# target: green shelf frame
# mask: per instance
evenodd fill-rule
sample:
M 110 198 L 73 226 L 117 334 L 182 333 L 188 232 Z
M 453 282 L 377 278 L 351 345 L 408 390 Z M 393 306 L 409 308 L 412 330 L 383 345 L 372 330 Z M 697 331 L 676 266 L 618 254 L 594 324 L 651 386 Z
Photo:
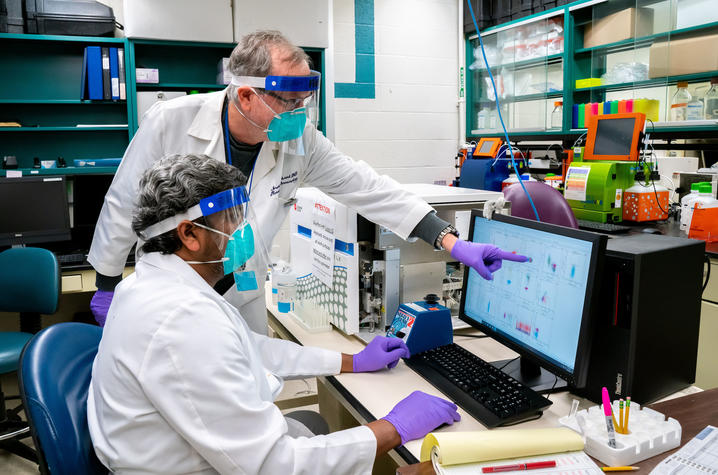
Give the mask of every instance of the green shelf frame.
M 629 39 L 593 47 L 576 49 L 574 55 L 582 55 L 592 53 L 598 53 L 609 54 L 626 49 L 633 49 L 633 47 L 645 47 L 649 46 L 656 40 L 698 32 L 705 30 L 714 29 L 718 28 L 718 22 L 712 22 L 706 24 L 663 32 L 641 37 Z
M 147 90 L 148 89 L 202 89 L 221 90 L 227 87 L 227 85 L 192 83 L 137 83 L 136 85 L 137 89 Z
M 688 82 L 701 82 L 712 78 L 718 76 L 718 70 L 711 72 L 674 76 L 670 76 L 626 83 L 619 83 L 583 88 L 574 89 L 575 93 L 590 91 L 605 91 L 629 89 L 634 89 L 671 84 L 683 81 Z
M 16 170 L 22 171 L 23 176 L 57 176 L 103 174 L 114 174 L 118 167 L 66 167 L 64 168 L 41 169 L 27 168 L 20 168 Z M 0 170 L 0 176 L 6 176 L 7 170 Z
M 105 126 L 97 125 L 99 126 L 77 127 L 0 127 L 0 133 L 17 132 L 36 132 L 59 131 L 74 131 L 79 132 L 86 131 L 84 132 L 99 131 L 127 131 L 129 126 Z
M 78 43 L 101 44 L 110 44 L 123 45 L 127 40 L 123 38 L 84 36 L 54 35 L 32 34 L 0 33 L 0 40 L 42 41 Z
M 534 101 L 539 100 L 563 98 L 563 91 L 556 91 L 554 92 L 544 93 L 540 93 L 516 96 L 509 98 L 501 100 L 501 102 L 507 104 L 512 103 Z M 495 100 L 484 99 L 480 99 L 482 100 L 475 101 L 474 104 L 495 104 Z
M 592 0 L 578 0 L 569 4 L 489 28 L 482 32 L 483 36 L 509 27 L 513 27 L 562 14 L 564 22 L 564 53 L 500 66 L 491 66 L 492 72 L 501 67 L 519 65 L 515 69 L 527 67 L 561 63 L 563 67 L 563 90 L 561 94 L 543 94 L 519 96 L 501 102 L 510 103 L 555 98 L 562 98 L 564 127 L 560 130 L 550 129 L 543 131 L 507 131 L 512 141 L 535 140 L 543 136 L 553 140 L 557 139 L 572 140 L 586 130 L 571 129 L 573 104 L 583 102 L 586 96 L 593 93 L 602 94 L 608 91 L 639 89 L 649 87 L 673 85 L 679 81 L 694 82 L 706 81 L 714 77 L 718 77 L 718 70 L 694 74 L 671 76 L 627 83 L 612 84 L 579 89 L 575 88 L 575 80 L 586 78 L 583 63 L 598 55 L 603 56 L 624 50 L 648 46 L 654 41 L 693 34 L 718 28 L 718 22 L 712 22 L 687 28 L 677 29 L 646 36 L 607 44 L 589 48 L 582 48 L 582 26 L 586 23 L 585 16 L 596 2 Z M 465 58 L 468 72 L 466 83 L 466 119 L 467 137 L 471 139 L 482 137 L 504 137 L 503 131 L 472 134 L 474 119 L 481 106 L 493 103 L 495 101 L 475 100 L 473 88 L 473 74 L 486 74 L 486 68 L 468 69 L 468 65 L 474 62 L 472 41 L 476 39 L 476 33 L 466 35 Z M 671 140 L 673 138 L 694 138 L 718 137 L 718 127 L 710 126 L 691 126 L 689 127 L 655 127 L 655 137 Z
M 492 72 L 500 68 L 513 68 L 514 70 L 525 69 L 546 64 L 557 64 L 563 60 L 563 53 L 546 56 L 515 62 L 506 63 L 499 65 L 491 66 Z M 482 73 L 488 70 L 484 67 L 480 67 L 472 71 Z

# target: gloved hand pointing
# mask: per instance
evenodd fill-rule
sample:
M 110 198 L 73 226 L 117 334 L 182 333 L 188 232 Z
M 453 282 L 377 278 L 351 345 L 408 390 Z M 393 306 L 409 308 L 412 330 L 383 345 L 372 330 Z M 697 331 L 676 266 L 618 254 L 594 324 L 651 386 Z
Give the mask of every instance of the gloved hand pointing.
M 398 338 L 378 335 L 360 352 L 353 355 L 353 372 L 368 372 L 375 371 L 386 368 L 394 368 L 397 364 L 399 359 L 403 357 L 410 358 L 410 353 L 404 341 Z
M 420 391 L 414 391 L 396 405 L 384 419 L 392 424 L 400 435 L 402 445 L 411 440 L 421 438 L 442 424 L 451 424 L 462 419 L 457 411 L 457 406 L 449 401 Z
M 90 309 L 98 324 L 102 327 L 104 326 L 109 308 L 115 291 L 97 290 L 93 296 L 90 303 Z
M 462 240 L 457 240 L 451 251 L 451 256 L 461 262 L 473 268 L 486 280 L 493 280 L 493 273 L 501 268 L 503 259 L 516 262 L 525 262 L 529 260 L 528 257 L 501 250 L 500 248 L 489 244 L 476 243 Z

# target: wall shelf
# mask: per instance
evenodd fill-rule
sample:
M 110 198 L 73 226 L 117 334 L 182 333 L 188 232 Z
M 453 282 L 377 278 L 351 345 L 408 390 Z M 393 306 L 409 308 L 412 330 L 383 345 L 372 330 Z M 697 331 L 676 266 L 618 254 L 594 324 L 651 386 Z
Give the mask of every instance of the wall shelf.
M 669 84 L 675 84 L 680 81 L 691 82 L 697 82 L 709 80 L 714 77 L 718 76 L 718 71 L 712 71 L 710 72 L 700 73 L 676 76 L 672 76 L 632 82 L 626 83 L 619 83 L 597 86 L 586 88 L 574 89 L 575 93 L 590 91 L 606 91 L 628 89 L 633 89 L 658 86 Z
M 563 52 L 558 54 L 555 54 L 521 61 L 505 63 L 499 65 L 491 66 L 492 72 L 500 68 L 511 68 L 515 70 L 522 69 L 527 69 L 533 67 L 541 66 L 547 64 L 553 64 L 560 63 L 563 59 Z M 473 70 L 482 73 L 488 71 L 484 66 Z
M 118 126 L 107 126 L 97 125 L 99 126 L 75 127 L 0 127 L 0 133 L 7 132 L 61 132 L 72 131 L 76 132 L 105 131 L 112 131 L 116 130 L 121 131 L 128 131 L 128 125 Z
M 136 85 L 137 89 L 202 89 L 221 90 L 227 87 L 226 85 L 211 84 L 189 83 L 137 83 Z
M 23 176 L 58 176 L 75 175 L 98 174 L 114 174 L 118 167 L 66 167 L 64 168 L 41 169 L 27 168 L 16 169 L 22 172 Z M 6 176 L 7 170 L 0 170 L 0 176 Z
M 86 36 L 52 35 L 32 34 L 0 33 L 0 40 L 42 41 L 78 43 L 101 44 L 99 43 L 122 44 L 126 42 L 125 38 L 102 37 Z
M 541 93 L 522 95 L 510 97 L 501 100 L 502 103 L 511 103 L 531 101 L 548 99 L 557 98 L 563 98 L 563 91 L 555 91 L 553 92 L 545 93 Z M 482 99 L 474 102 L 476 104 L 495 104 L 495 100 Z

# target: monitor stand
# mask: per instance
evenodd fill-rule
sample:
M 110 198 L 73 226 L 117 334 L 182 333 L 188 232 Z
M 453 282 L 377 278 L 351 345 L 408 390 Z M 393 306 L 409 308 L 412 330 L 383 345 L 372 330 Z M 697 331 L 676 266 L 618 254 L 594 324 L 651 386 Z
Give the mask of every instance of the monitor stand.
M 566 381 L 558 377 L 527 358 L 520 357 L 516 359 L 503 360 L 491 362 L 492 365 L 498 368 L 503 372 L 508 374 L 515 379 L 539 393 L 548 393 L 568 389 Z

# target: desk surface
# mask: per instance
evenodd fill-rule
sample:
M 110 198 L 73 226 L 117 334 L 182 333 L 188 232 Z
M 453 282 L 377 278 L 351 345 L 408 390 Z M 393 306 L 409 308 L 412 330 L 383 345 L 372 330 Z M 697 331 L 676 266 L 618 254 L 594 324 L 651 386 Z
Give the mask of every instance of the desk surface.
M 402 399 L 416 389 L 441 397 L 445 396 L 401 361 L 394 369 L 370 373 L 347 373 L 327 378 L 336 389 L 349 400 L 354 410 L 368 422 L 383 417 Z M 351 354 L 360 351 L 365 344 L 353 336 L 347 336 L 336 330 L 318 333 L 309 333 L 291 315 L 280 313 L 268 300 L 267 304 L 274 326 L 279 325 L 283 337 L 292 339 L 303 345 L 320 347 Z M 549 398 L 553 403 L 539 419 L 520 424 L 520 428 L 534 428 L 557 427 L 559 418 L 568 414 L 573 399 L 578 400 L 580 410 L 596 405 L 592 402 L 566 392 L 551 394 Z M 474 338 L 456 335 L 454 342 L 477 354 L 488 362 L 517 357 L 516 353 L 490 338 Z M 486 428 L 459 407 L 459 412 L 462 418 L 460 422 L 441 429 L 443 431 L 471 431 L 486 430 Z M 408 443 L 397 451 L 407 463 L 416 463 L 420 457 L 421 440 L 416 440 Z M 677 393 L 674 397 L 699 391 L 693 387 Z M 492 430 L 505 430 L 503 427 Z
M 713 389 L 650 405 L 648 407 L 674 418 L 680 422 L 682 427 L 681 447 L 708 425 L 718 426 L 718 388 Z M 632 473 L 648 473 L 667 457 L 680 449 L 680 447 L 633 464 L 641 469 Z M 434 475 L 435 473 L 430 461 L 397 469 L 397 474 L 406 475 Z

